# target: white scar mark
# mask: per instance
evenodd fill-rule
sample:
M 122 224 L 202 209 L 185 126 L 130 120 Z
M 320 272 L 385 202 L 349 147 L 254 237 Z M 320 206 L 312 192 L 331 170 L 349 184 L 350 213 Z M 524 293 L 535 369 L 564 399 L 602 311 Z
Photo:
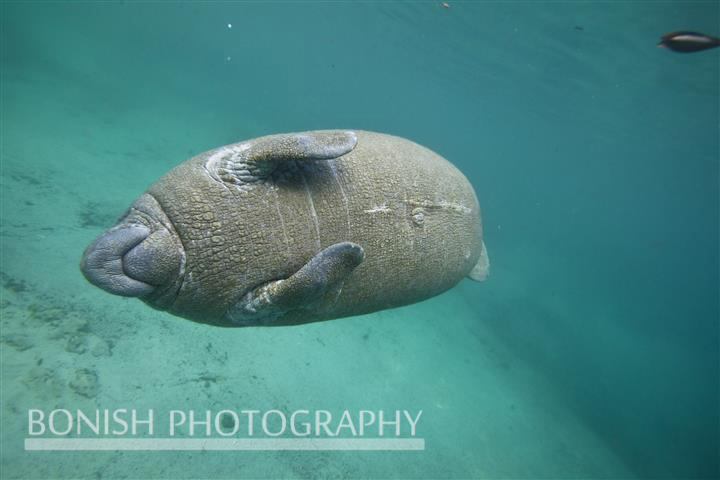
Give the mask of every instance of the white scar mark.
M 313 219 L 314 224 L 316 232 L 317 240 L 317 247 L 319 252 L 321 245 L 319 225 L 319 221 L 309 187 L 304 174 L 301 170 L 301 174 L 308 199 L 310 212 Z
M 460 204 L 442 201 L 438 205 L 442 208 L 446 208 L 451 209 L 465 214 L 469 214 L 473 211 L 472 210 L 464 205 Z
M 221 147 L 212 152 L 202 166 L 208 174 L 210 178 L 223 186 L 226 190 L 230 191 L 229 186 L 218 176 L 218 169 L 225 163 L 231 163 L 239 159 L 243 153 L 250 148 L 250 143 L 241 143 Z M 251 189 L 252 185 L 242 183 L 235 185 L 235 188 L 243 192 Z
M 335 160 L 332 160 L 327 163 L 331 166 L 330 167 L 333 174 L 333 177 L 339 188 L 343 199 L 343 202 L 346 213 L 347 231 L 347 235 L 349 239 L 351 236 L 351 228 L 349 207 L 349 203 L 345 192 L 339 179 L 337 174 Z
M 429 209 L 436 208 L 447 209 L 455 211 L 460 213 L 467 214 L 473 213 L 471 209 L 461 204 L 444 201 L 435 202 L 425 201 L 408 201 L 409 205 L 413 206 L 424 207 Z
M 415 249 L 414 236 L 412 233 L 412 229 L 408 222 L 404 221 L 400 224 L 404 226 L 406 237 L 408 241 L 411 252 L 414 254 Z M 402 213 L 403 217 L 401 218 L 406 219 L 408 215 L 408 208 L 407 190 L 405 181 L 403 179 L 404 184 L 403 187 L 403 200 L 401 203 L 403 212 Z
M 377 206 L 372 208 L 368 210 L 364 210 L 365 213 L 384 213 L 391 212 L 391 210 L 388 206 L 383 204 L 384 205 Z
M 217 166 L 217 162 L 224 160 L 229 156 L 231 160 L 235 160 L 244 152 L 250 148 L 250 143 L 242 143 L 238 144 L 228 145 L 219 148 L 209 156 L 206 165 L 208 168 L 212 169 Z
M 208 163 L 206 163 L 202 165 L 202 166 L 205 171 L 209 177 L 209 178 L 218 183 L 222 186 L 225 190 L 230 191 L 230 190 L 226 184 L 214 173 L 214 171 L 208 168 Z

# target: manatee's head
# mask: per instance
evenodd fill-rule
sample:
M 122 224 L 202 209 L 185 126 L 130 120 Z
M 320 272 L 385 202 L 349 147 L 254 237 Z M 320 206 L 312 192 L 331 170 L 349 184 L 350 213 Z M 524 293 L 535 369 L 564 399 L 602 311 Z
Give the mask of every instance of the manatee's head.
M 112 294 L 129 297 L 138 297 L 157 308 L 167 308 L 175 299 L 181 284 L 184 270 L 185 254 L 182 245 L 171 223 L 156 200 L 148 194 L 143 194 L 128 210 L 115 226 L 106 231 L 87 247 L 83 255 L 80 266 L 83 273 L 88 281 Z

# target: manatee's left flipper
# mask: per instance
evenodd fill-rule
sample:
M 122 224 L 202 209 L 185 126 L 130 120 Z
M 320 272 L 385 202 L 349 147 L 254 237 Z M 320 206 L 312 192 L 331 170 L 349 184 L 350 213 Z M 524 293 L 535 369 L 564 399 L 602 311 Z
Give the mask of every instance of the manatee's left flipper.
M 278 168 L 284 163 L 292 160 L 297 161 L 312 161 L 334 159 L 346 154 L 354 149 L 357 143 L 357 138 L 355 132 L 336 130 L 334 131 L 319 131 L 273 135 L 260 138 L 251 142 L 232 145 L 218 151 L 218 157 L 213 156 L 209 167 L 223 181 L 235 184 L 245 184 L 254 183 L 268 178 Z
M 329 246 L 317 254 L 299 270 L 287 279 L 273 281 L 258 287 L 245 295 L 243 299 L 228 312 L 229 320 L 239 325 L 266 325 L 294 310 L 316 308 L 326 301 L 332 302 L 339 294 L 346 279 L 364 259 L 364 250 L 359 245 L 349 242 L 343 242 Z

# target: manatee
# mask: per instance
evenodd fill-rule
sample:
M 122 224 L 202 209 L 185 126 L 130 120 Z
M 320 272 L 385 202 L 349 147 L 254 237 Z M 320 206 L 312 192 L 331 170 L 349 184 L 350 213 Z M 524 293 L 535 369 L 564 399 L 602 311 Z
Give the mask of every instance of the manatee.
M 295 325 L 368 313 L 421 301 L 448 290 L 465 277 L 483 281 L 490 265 L 483 241 L 479 206 L 473 187 L 459 170 L 435 152 L 404 138 L 365 131 L 331 130 L 272 135 L 228 145 L 198 155 L 175 167 L 137 199 L 115 225 L 88 246 L 81 261 L 81 271 L 91 283 L 115 295 L 138 298 L 154 308 L 198 322 L 226 327 Z

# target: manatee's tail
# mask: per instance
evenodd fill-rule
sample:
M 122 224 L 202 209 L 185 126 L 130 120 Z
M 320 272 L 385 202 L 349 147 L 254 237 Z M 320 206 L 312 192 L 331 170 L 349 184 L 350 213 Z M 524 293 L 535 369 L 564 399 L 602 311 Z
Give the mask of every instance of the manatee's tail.
M 468 275 L 470 279 L 480 282 L 485 281 L 489 274 L 490 268 L 490 263 L 486 248 L 484 242 L 482 242 L 482 247 L 480 256 L 476 264 Z

